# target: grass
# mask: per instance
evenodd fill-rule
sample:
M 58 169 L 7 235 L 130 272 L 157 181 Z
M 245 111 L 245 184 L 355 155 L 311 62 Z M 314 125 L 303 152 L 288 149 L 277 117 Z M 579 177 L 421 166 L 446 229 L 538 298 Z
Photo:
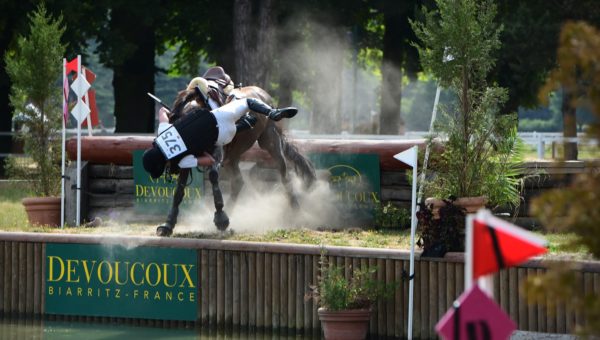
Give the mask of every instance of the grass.
M 410 249 L 410 229 L 400 229 L 366 230 L 354 228 L 353 229 L 333 230 L 294 229 L 269 231 L 263 234 L 248 234 L 244 233 L 224 234 L 215 233 L 207 234 L 188 232 L 175 234 L 176 237 L 213 239 L 223 239 L 256 242 L 267 242 L 341 246 L 400 249 L 406 250 Z M 149 228 L 147 224 L 127 224 L 105 221 L 101 227 L 93 228 L 56 228 L 30 225 L 27 220 L 26 212 L 20 201 L 31 193 L 24 182 L 16 182 L 0 181 L 0 231 L 42 232 L 74 234 L 112 234 L 146 236 L 154 236 L 154 227 Z M 567 255 L 579 258 L 587 258 L 589 253 L 583 246 L 573 246 L 577 239 L 576 235 L 572 233 L 538 233 L 548 240 L 550 254 L 561 256 Z

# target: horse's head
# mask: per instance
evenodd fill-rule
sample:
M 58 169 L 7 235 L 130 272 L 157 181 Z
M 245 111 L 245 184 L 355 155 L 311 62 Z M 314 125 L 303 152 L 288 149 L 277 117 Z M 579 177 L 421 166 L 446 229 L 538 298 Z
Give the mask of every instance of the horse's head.
M 171 123 L 185 115 L 191 110 L 195 108 L 205 108 L 210 109 L 208 102 L 208 83 L 204 78 L 198 77 L 193 79 L 192 79 L 185 90 L 179 92 L 174 102 L 170 118 Z

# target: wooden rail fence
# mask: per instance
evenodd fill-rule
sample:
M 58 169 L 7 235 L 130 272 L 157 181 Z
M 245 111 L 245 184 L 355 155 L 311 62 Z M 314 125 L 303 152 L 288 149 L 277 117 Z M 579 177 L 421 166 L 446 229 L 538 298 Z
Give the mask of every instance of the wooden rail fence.
M 0 317 L 39 318 L 44 316 L 45 268 L 45 247 L 49 242 L 91 244 L 108 243 L 196 249 L 198 258 L 198 288 L 197 322 L 127 319 L 81 316 L 45 316 L 51 320 L 94 322 L 113 322 L 160 327 L 194 327 L 232 331 L 275 331 L 287 334 L 321 334 L 314 302 L 303 299 L 310 285 L 316 283 L 320 253 L 324 250 L 329 261 L 343 267 L 346 277 L 351 276 L 351 268 L 378 267 L 377 277 L 388 282 L 401 282 L 391 300 L 376 302 L 369 332 L 379 338 L 406 338 L 407 324 L 408 284 L 404 277 L 409 267 L 409 252 L 396 250 L 341 247 L 333 247 L 228 241 L 180 239 L 165 239 L 150 237 L 126 237 L 17 233 L 0 233 Z M 464 267 L 462 253 L 452 253 L 440 259 L 416 257 L 415 268 L 414 321 L 413 331 L 415 338 L 428 339 L 437 337 L 433 327 L 464 289 Z M 586 321 L 568 305 L 558 305 L 552 312 L 542 305 L 528 304 L 518 286 L 526 277 L 543 273 L 546 269 L 541 260 L 535 259 L 522 266 L 501 271 L 494 279 L 496 300 L 518 325 L 519 330 L 558 333 L 572 333 L 577 325 Z M 584 262 L 577 274 L 581 292 L 600 294 L 600 263 Z

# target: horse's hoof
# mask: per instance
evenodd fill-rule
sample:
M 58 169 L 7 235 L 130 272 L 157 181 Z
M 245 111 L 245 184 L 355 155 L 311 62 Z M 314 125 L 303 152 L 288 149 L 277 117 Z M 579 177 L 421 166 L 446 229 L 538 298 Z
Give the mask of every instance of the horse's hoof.
M 173 228 L 170 227 L 166 225 L 162 225 L 157 228 L 156 233 L 157 236 L 166 237 L 167 237 L 171 236 L 173 232 Z
M 227 215 L 224 211 L 216 211 L 214 215 L 214 219 L 213 221 L 218 230 L 222 231 L 226 230 L 229 225 L 229 219 Z

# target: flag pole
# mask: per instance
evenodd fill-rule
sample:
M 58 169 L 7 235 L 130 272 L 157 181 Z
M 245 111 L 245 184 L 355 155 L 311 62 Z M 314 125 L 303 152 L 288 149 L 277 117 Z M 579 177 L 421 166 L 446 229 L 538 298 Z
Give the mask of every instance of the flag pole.
M 473 221 L 476 215 L 472 214 L 468 214 L 466 217 L 465 232 L 465 238 L 466 236 L 465 245 L 465 266 L 464 275 L 465 273 L 464 282 L 464 291 L 468 291 L 472 287 L 473 269 Z
M 409 279 L 409 297 L 408 330 L 408 339 L 412 339 L 413 312 L 414 288 L 414 269 L 415 235 L 417 223 L 416 218 L 417 180 L 417 170 L 418 150 L 417 146 L 413 146 L 414 151 L 413 153 L 412 166 L 413 170 L 412 177 L 412 189 L 411 212 L 411 245 L 410 256 Z
M 62 109 L 62 135 L 61 158 L 61 228 L 64 228 L 65 220 L 65 160 L 66 138 L 66 133 L 65 110 L 65 106 L 69 103 L 66 103 L 65 97 L 65 93 L 66 69 L 66 58 L 63 58 L 63 69 L 62 74 L 63 78 L 62 89 L 62 100 L 63 104 Z
M 79 226 L 80 224 L 80 213 L 81 213 L 80 209 L 81 201 L 81 122 L 82 121 L 78 120 L 77 125 L 77 167 L 76 200 L 76 225 Z M 81 55 L 77 55 L 77 67 L 78 77 L 82 77 L 81 70 Z
M 429 143 L 426 143 L 426 147 L 423 162 L 421 173 L 419 178 L 420 184 L 418 192 L 417 201 L 421 203 L 423 192 L 423 184 L 425 180 L 425 174 L 427 169 L 430 150 Z M 436 119 L 437 111 L 441 89 L 440 85 L 438 85 L 436 91 L 432 113 L 430 123 L 429 134 L 432 134 L 434 130 L 434 125 Z

